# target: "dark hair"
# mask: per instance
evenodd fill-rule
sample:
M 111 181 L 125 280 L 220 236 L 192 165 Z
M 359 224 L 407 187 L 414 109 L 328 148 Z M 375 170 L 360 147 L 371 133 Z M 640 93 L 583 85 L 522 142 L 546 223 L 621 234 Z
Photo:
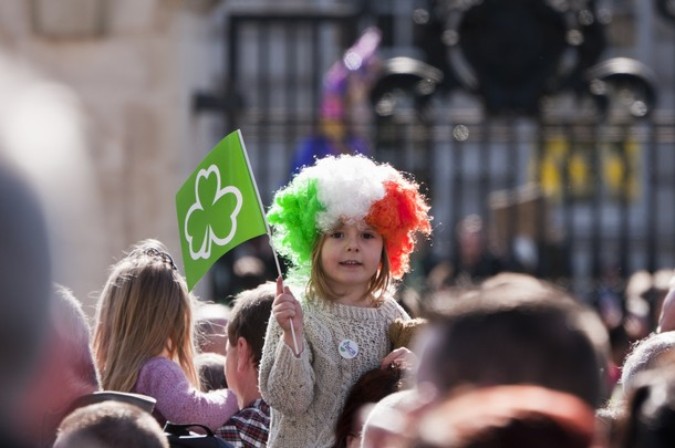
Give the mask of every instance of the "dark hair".
M 51 281 L 51 271 L 47 225 L 39 197 L 32 188 L 27 177 L 23 177 L 19 169 L 4 158 L 4 151 L 0 149 L 0 231 L 3 247 L 0 251 L 0 283 L 2 290 L 0 301 L 2 312 L 0 319 L 0 338 L 3 342 L 0 351 L 0 417 L 6 416 L 6 412 L 11 412 L 15 391 L 19 389 L 41 355 L 40 349 L 44 341 L 49 320 L 48 316 Z
M 346 448 L 349 436 L 357 437 L 359 435 L 354 433 L 354 426 L 358 418 L 358 413 L 364 405 L 371 403 L 376 403 L 386 396 L 402 389 L 402 379 L 404 371 L 401 367 L 395 364 L 391 364 L 385 368 L 378 367 L 363 374 L 352 387 L 347 397 L 342 411 L 337 421 L 335 429 L 335 441 L 334 448 Z
M 254 363 L 258 368 L 262 355 L 262 351 L 267 325 L 271 315 L 272 303 L 276 294 L 276 284 L 272 282 L 266 282 L 253 289 L 247 290 L 240 293 L 236 296 L 227 327 L 228 340 L 231 345 L 236 345 L 238 338 L 243 337 L 251 347 Z
M 431 317 L 437 338 L 422 359 L 422 364 L 429 373 L 429 379 L 440 391 L 448 391 L 463 384 L 486 385 L 531 383 L 574 394 L 596 408 L 605 397 L 607 381 L 605 376 L 608 359 L 607 333 L 599 319 L 592 310 L 581 305 L 563 291 L 540 284 L 518 281 L 504 282 L 474 291 L 456 299 L 454 305 Z
M 634 391 L 629 397 L 628 405 L 618 446 L 622 448 L 634 448 L 639 447 L 662 448 L 675 446 L 675 368 L 672 364 L 643 373 L 638 377 Z
M 224 389 L 228 387 L 224 371 L 225 365 L 226 357 L 220 354 L 209 352 L 199 353 L 195 358 L 195 366 L 198 372 L 200 383 L 200 387 L 203 392 L 208 392 L 213 390 Z

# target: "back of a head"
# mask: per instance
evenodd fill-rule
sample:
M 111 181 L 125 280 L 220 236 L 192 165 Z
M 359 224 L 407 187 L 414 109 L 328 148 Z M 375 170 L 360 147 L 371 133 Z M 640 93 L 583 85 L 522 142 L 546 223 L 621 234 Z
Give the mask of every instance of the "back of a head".
M 237 295 L 234 302 L 227 328 L 228 338 L 231 345 L 236 345 L 237 339 L 240 337 L 244 338 L 251 347 L 255 365 L 258 367 L 262 356 L 262 351 L 267 325 L 271 315 L 272 306 L 276 293 L 276 285 L 272 282 L 266 282 L 253 289 L 244 291 Z
M 644 372 L 637 378 L 634 388 L 630 393 L 626 412 L 626 416 L 619 446 L 623 448 L 663 448 L 675 446 L 675 367 L 671 364 L 652 371 Z
M 669 288 L 665 296 L 661 305 L 660 314 L 658 320 L 658 331 L 663 332 L 675 330 L 675 277 L 672 277 L 668 286 Z
M 56 331 L 55 335 L 63 345 L 64 355 L 69 362 L 68 366 L 72 371 L 73 375 L 84 384 L 88 385 L 92 389 L 86 392 L 90 393 L 99 388 L 99 380 L 91 349 L 91 329 L 80 303 L 70 290 L 60 285 L 54 285 L 53 292 L 55 299 L 52 305 L 52 320 Z
M 48 350 L 43 350 L 37 362 L 37 367 L 30 377 L 27 390 L 23 393 L 13 413 L 15 420 L 13 424 L 22 440 L 37 442 L 39 446 L 53 443 L 57 427 L 61 420 L 72 408 L 73 403 L 83 396 L 93 393 L 99 389 L 99 381 L 90 346 L 90 328 L 80 304 L 70 291 L 56 284 L 53 289 L 48 330 Z
M 106 389 L 125 391 L 130 391 L 135 383 L 139 369 L 146 360 L 161 353 L 167 346 L 167 341 L 171 341 L 171 357 L 176 359 L 194 385 L 199 384 L 192 360 L 194 355 L 193 336 L 193 300 L 187 289 L 186 283 L 163 244 L 154 240 L 147 240 L 136 244 L 127 256 L 114 265 L 99 299 L 97 307 L 97 318 L 93 344 L 96 362 L 101 375 L 102 386 Z
M 378 367 L 364 373 L 351 388 L 348 394 L 342 411 L 337 421 L 335 433 L 336 437 L 334 448 L 340 448 L 347 447 L 350 437 L 358 437 L 361 433 L 360 411 L 367 406 L 378 402 L 387 396 L 402 389 L 405 370 L 395 363 L 385 368 Z
M 418 390 L 413 388 L 393 392 L 381 399 L 368 410 L 361 432 L 361 447 L 366 448 L 373 448 L 392 445 L 399 446 L 400 441 L 407 437 L 409 427 L 414 424 L 414 416 L 419 408 L 423 408 L 427 400 L 420 395 Z
M 416 440 L 410 446 L 417 448 L 512 448 L 535 447 L 558 448 L 587 448 L 591 446 L 594 438 L 594 418 L 593 409 L 578 398 L 570 395 L 535 386 L 498 386 L 460 393 L 426 410 L 419 420 Z
M 231 288 L 237 292 L 255 288 L 266 280 L 266 267 L 264 261 L 259 257 L 255 255 L 245 255 L 236 259 L 233 264 L 232 269 L 233 276 Z
M 564 292 L 542 284 L 537 285 L 519 281 L 501 283 L 471 292 L 457 299 L 453 305 L 432 319 L 433 323 L 430 341 L 423 354 L 418 379 L 429 382 L 443 393 L 462 385 L 534 384 L 576 395 L 594 407 L 600 404 L 606 384 L 603 370 L 606 366 L 608 351 L 606 331 L 594 313 L 576 302 Z
M 133 405 L 117 401 L 106 401 L 77 409 L 63 420 L 59 428 L 54 448 L 122 448 L 133 447 L 156 448 L 168 448 L 168 441 L 162 429 L 152 415 Z
M 195 323 L 197 327 L 197 342 L 200 352 L 210 352 L 225 355 L 226 337 L 226 328 L 229 320 L 230 310 L 228 306 L 220 303 L 199 303 L 196 309 L 195 316 Z
M 540 295 L 547 295 L 556 292 L 555 286 L 545 281 L 539 279 L 531 275 L 527 274 L 512 272 L 502 272 L 486 279 L 480 286 L 480 290 L 494 290 L 500 288 L 506 288 L 509 290 L 517 290 L 519 295 L 529 297 L 536 297 Z
M 621 373 L 621 383 L 624 394 L 628 394 L 634 386 L 634 382 L 638 374 L 656 367 L 658 360 L 668 353 L 672 353 L 675 346 L 675 330 L 662 333 L 654 333 L 636 343 L 629 354 L 625 358 Z
M 0 286 L 2 290 L 0 297 L 0 338 L 3 342 L 0 351 L 0 418 L 5 417 L 7 410 L 12 408 L 17 392 L 21 390 L 26 375 L 33 366 L 33 362 L 43 339 L 43 332 L 48 313 L 51 276 L 47 229 L 41 206 L 36 196 L 27 183 L 15 169 L 0 157 L 0 245 Z
M 224 389 L 228 387 L 225 371 L 226 356 L 217 353 L 209 352 L 204 352 L 195 356 L 195 366 L 199 374 L 201 390 L 204 392 L 221 389 Z

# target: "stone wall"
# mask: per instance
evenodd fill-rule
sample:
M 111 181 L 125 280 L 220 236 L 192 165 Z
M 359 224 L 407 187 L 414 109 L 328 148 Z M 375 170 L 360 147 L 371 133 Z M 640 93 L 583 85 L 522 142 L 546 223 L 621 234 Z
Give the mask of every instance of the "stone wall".
M 215 0 L 3 0 L 0 4 L 0 87 L 6 99 L 0 107 L 0 141 L 30 173 L 44 197 L 53 234 L 52 254 L 56 280 L 71 288 L 84 303 L 87 313 L 92 314 L 97 291 L 103 286 L 109 266 L 132 244 L 140 239 L 156 238 L 164 242 L 179 260 L 180 250 L 173 197 L 181 183 L 213 143 L 204 128 L 190 113 L 190 99 L 194 89 L 211 87 L 216 62 L 212 56 L 213 40 L 219 38 L 213 18 Z

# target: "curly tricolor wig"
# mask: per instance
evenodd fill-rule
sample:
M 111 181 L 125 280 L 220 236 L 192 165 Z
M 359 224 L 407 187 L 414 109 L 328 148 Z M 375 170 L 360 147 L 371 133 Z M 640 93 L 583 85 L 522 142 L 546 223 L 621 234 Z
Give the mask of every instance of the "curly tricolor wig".
M 288 185 L 277 192 L 267 216 L 273 231 L 273 242 L 276 250 L 291 262 L 293 275 L 307 276 L 311 268 L 312 251 L 321 234 L 328 232 L 340 223 L 363 220 L 382 235 L 390 265 L 391 276 L 398 280 L 409 270 L 409 257 L 415 246 L 417 233 L 428 235 L 431 231 L 429 208 L 416 183 L 408 179 L 388 164 L 378 164 L 361 155 L 342 155 L 337 157 L 330 156 L 318 160 L 315 165 L 303 168 Z

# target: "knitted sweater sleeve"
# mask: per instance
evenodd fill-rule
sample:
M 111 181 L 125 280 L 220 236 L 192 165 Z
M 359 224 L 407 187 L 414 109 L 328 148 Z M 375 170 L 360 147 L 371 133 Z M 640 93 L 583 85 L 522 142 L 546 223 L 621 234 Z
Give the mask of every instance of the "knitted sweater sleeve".
M 201 424 L 215 430 L 238 411 L 238 406 L 235 393 L 227 389 L 204 393 L 196 389 L 190 384 L 180 366 L 174 362 L 165 358 L 158 357 L 150 359 L 142 368 L 136 384 L 135 391 L 156 398 L 156 410 L 169 421 L 179 424 Z
M 268 325 L 260 366 L 259 385 L 262 397 L 270 406 L 287 415 L 300 415 L 306 411 L 314 399 L 315 374 L 312 365 L 311 346 L 307 338 L 307 325 L 304 330 L 303 340 L 303 350 L 299 357 L 295 356 L 292 349 L 282 341 L 282 331 L 275 319 L 271 318 Z

